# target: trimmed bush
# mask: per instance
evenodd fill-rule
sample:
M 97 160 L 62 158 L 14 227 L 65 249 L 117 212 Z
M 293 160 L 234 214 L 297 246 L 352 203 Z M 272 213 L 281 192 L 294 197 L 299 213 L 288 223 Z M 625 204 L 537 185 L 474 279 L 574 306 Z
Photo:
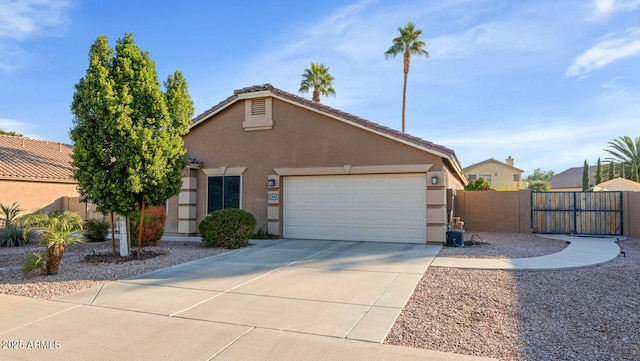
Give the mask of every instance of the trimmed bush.
M 164 232 L 164 228 L 166 217 L 166 210 L 164 206 L 154 206 L 145 208 L 143 224 L 142 241 L 142 247 L 155 246 L 161 238 Z M 130 217 L 131 229 L 131 245 L 137 248 L 140 217 L 140 210 L 136 210 Z
M 86 221 L 84 225 L 84 236 L 88 242 L 106 242 L 108 233 L 109 233 L 110 223 L 105 220 L 96 219 L 92 219 Z
M 235 209 L 229 208 L 216 211 L 206 216 L 199 225 L 199 229 L 200 235 L 204 244 L 210 247 L 218 247 L 231 249 L 235 249 L 247 246 L 250 238 L 253 234 L 256 224 L 255 217 L 250 213 L 240 209 Z

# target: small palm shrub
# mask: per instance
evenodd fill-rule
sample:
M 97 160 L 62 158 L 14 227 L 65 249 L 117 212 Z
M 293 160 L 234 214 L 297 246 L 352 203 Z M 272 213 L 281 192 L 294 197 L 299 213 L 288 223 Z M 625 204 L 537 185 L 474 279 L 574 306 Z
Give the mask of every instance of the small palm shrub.
M 216 211 L 206 216 L 199 224 L 199 231 L 203 242 L 206 246 L 233 249 L 244 247 L 248 245 L 248 241 L 253 234 L 256 224 L 255 217 L 249 212 L 239 209 L 234 209 L 230 208 Z
M 110 223 L 103 219 L 89 219 L 84 224 L 84 236 L 88 242 L 106 242 L 108 233 L 109 233 Z
M 166 217 L 166 208 L 163 206 L 153 206 L 145 209 L 143 222 L 142 243 L 142 247 L 155 246 L 163 236 Z M 138 210 L 130 216 L 131 228 L 131 245 L 137 247 L 139 231 L 140 215 L 140 210 Z
M 25 227 L 23 231 L 23 235 L 25 239 L 30 232 L 35 232 L 35 234 L 40 236 L 40 243 L 45 245 L 45 251 L 43 257 L 45 258 L 44 269 L 44 275 L 54 275 L 58 273 L 59 266 L 66 246 L 70 244 L 85 242 L 82 236 L 84 220 L 78 214 L 68 211 L 49 214 L 41 210 L 23 217 L 22 221 Z M 23 270 L 26 263 L 33 263 L 36 261 L 28 259 L 33 256 L 28 256 L 23 265 Z M 37 265 L 42 265 L 42 260 L 40 259 Z
M 11 205 L 7 206 L 0 204 L 0 230 L 0 247 L 4 247 L 21 246 L 26 243 L 26 239 L 23 235 L 23 231 L 19 217 L 19 213 L 23 211 L 17 202 L 15 202 Z

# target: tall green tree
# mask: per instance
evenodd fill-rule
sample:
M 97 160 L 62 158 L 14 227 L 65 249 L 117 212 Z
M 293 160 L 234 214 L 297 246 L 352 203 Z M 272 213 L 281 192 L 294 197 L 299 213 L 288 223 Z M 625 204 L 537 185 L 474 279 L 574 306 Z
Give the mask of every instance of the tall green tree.
M 132 34 L 127 34 L 116 42 L 115 50 L 110 48 L 106 37 L 100 36 L 90 49 L 90 64 L 86 75 L 76 86 L 72 108 L 74 115 L 74 127 L 70 133 L 75 145 L 73 157 L 74 176 L 78 181 L 81 198 L 96 204 L 98 210 L 104 213 L 113 212 L 128 216 L 139 206 L 143 218 L 145 204 L 159 204 L 179 192 L 181 185 L 181 172 L 187 162 L 182 136 L 188 132 L 191 118 L 194 110 L 184 77 L 180 72 L 173 73 L 165 83 L 166 93 L 161 90 L 154 63 L 147 52 L 142 52 L 135 43 Z M 138 253 L 142 241 L 138 238 Z
M 410 21 L 406 26 L 398 28 L 400 35 L 392 40 L 392 45 L 385 53 L 386 60 L 399 54 L 403 54 L 404 64 L 403 70 L 404 74 L 403 92 L 402 109 L 402 132 L 405 133 L 405 120 L 406 98 L 406 92 L 408 75 L 410 67 L 411 55 L 419 56 L 423 55 L 427 58 L 429 58 L 429 54 L 425 48 L 427 44 L 419 38 L 423 31 L 419 29 L 415 29 L 415 25 Z
M 585 160 L 584 163 L 583 167 L 582 182 L 582 190 L 585 191 L 589 190 L 590 186 L 589 166 L 587 160 Z
M 611 161 L 608 167 L 608 180 L 611 180 L 615 178 L 615 167 L 613 161 Z
M 602 167 L 600 158 L 598 158 L 597 162 L 596 169 L 594 177 L 595 179 L 595 184 L 599 184 L 603 182 L 602 171 Z
M 311 62 L 311 68 L 307 68 L 302 75 L 302 79 L 299 92 L 305 94 L 312 90 L 312 101 L 316 102 L 320 102 L 320 94 L 326 97 L 331 96 L 335 97 L 336 93 L 332 85 L 334 78 L 329 73 L 329 69 L 322 64 Z
M 620 136 L 618 139 L 608 142 L 609 146 L 603 150 L 611 155 L 606 160 L 614 161 L 621 164 L 621 174 L 629 174 L 629 179 L 636 181 L 640 181 L 640 177 L 638 169 L 640 165 L 640 137 L 632 138 L 629 136 Z
M 539 168 L 536 168 L 533 173 L 524 178 L 525 181 L 530 182 L 538 180 L 543 181 L 552 177 L 556 174 L 553 170 L 545 171 L 544 171 Z

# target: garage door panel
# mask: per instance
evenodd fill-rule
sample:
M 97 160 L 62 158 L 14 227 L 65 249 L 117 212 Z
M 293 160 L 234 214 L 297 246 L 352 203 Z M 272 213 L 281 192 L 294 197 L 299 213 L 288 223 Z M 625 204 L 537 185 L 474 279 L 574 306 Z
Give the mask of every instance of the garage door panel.
M 408 242 L 423 243 L 426 239 L 426 176 L 422 174 L 399 174 L 393 175 L 314 176 L 304 177 L 286 177 L 283 182 L 284 200 L 284 237 L 291 238 L 364 240 L 388 242 Z

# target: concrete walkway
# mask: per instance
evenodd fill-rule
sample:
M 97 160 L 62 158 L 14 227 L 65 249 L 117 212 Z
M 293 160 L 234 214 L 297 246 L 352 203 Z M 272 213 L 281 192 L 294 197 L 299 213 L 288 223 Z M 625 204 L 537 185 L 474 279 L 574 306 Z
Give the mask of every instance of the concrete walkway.
M 0 339 L 18 341 L 16 349 L 0 349 L 0 359 L 21 360 L 43 359 L 56 360 L 317 360 L 488 360 L 481 358 L 381 344 L 424 272 L 440 250 L 440 246 L 382 243 L 295 240 L 265 240 L 247 248 L 179 265 L 50 300 L 42 300 L 0 295 Z
M 481 269 L 522 270 L 534 270 L 565 269 L 589 266 L 605 263 L 617 257 L 620 253 L 620 249 L 616 242 L 618 238 L 612 237 L 590 237 L 559 235 L 545 235 L 540 237 L 562 240 L 570 243 L 567 247 L 559 252 L 544 256 L 525 258 L 502 259 L 437 257 L 430 266 L 438 267 Z

